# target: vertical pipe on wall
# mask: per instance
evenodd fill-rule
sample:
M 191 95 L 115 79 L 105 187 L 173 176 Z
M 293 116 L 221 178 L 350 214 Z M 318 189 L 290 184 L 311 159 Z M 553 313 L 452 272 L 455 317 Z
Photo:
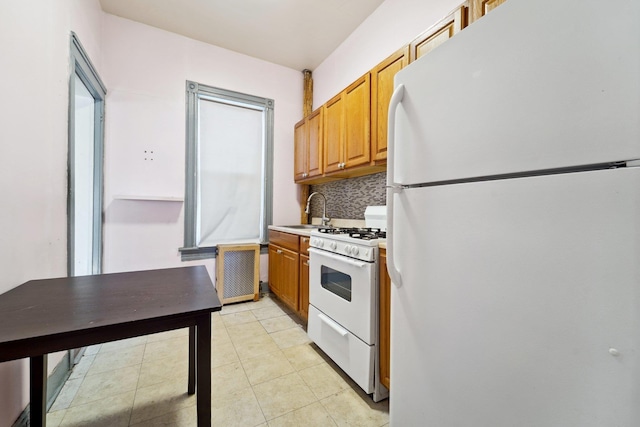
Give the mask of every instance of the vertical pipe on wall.
M 303 118 L 308 116 L 312 112 L 313 92 L 313 87 L 312 72 L 308 69 L 304 69 L 302 72 L 304 77 L 303 86 Z M 310 215 L 305 214 L 306 200 L 309 195 L 309 185 L 300 185 L 301 221 L 304 224 L 309 222 Z
M 302 72 L 304 77 L 303 98 L 303 118 L 308 116 L 312 112 L 313 92 L 313 85 L 312 74 L 311 70 L 305 69 Z

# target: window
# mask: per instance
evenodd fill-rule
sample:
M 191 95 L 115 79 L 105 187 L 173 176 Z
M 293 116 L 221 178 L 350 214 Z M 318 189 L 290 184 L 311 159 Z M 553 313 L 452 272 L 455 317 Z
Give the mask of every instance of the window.
M 187 108 L 185 218 L 185 233 L 184 246 L 181 250 L 183 260 L 201 259 L 215 256 L 216 245 L 223 243 L 267 243 L 267 225 L 271 223 L 272 190 L 273 100 L 212 87 L 188 81 L 186 87 Z

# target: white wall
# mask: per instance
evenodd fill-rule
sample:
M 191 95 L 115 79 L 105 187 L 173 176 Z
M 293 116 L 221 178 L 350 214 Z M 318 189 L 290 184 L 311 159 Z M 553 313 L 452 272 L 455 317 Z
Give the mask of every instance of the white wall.
M 76 32 L 107 87 L 105 159 L 105 206 L 104 263 L 106 272 L 185 265 L 180 262 L 177 249 L 183 242 L 183 203 L 113 201 L 113 194 L 137 194 L 182 195 L 184 191 L 184 166 L 185 122 L 184 87 L 187 78 L 210 85 L 275 99 L 274 219 L 275 223 L 296 223 L 299 219 L 299 195 L 292 179 L 293 159 L 293 126 L 302 116 L 302 76 L 299 72 L 105 14 L 101 10 L 97 0 L 32 0 L 0 4 L 0 94 L 0 114 L 3 118 L 0 130 L 0 190 L 5 202 L 0 210 L 0 294 L 28 280 L 66 275 L 67 126 L 70 30 Z M 28 364 L 24 360 L 0 364 L 0 427 L 11 426 L 28 402 Z M 144 163 L 144 149 L 154 152 L 154 164 Z M 50 369 L 60 360 L 61 353 L 49 358 Z M 266 281 L 266 257 L 263 261 L 261 276 Z M 212 270 L 214 261 L 206 261 L 207 267 Z
M 182 266 L 178 248 L 183 246 L 184 224 L 184 204 L 180 202 L 114 200 L 117 195 L 183 196 L 185 185 L 185 83 L 189 79 L 207 85 L 275 99 L 274 150 L 274 223 L 299 223 L 298 189 L 293 182 L 293 126 L 302 116 L 302 76 L 301 72 L 256 59 L 105 13 L 104 19 L 102 76 L 108 89 L 106 102 L 105 189 L 104 271 L 109 272 Z M 214 259 L 197 263 L 204 264 L 212 274 Z M 267 280 L 265 255 L 262 260 L 262 279 Z
M 313 109 L 317 108 L 398 49 L 410 42 L 418 35 L 442 19 L 464 1 L 462 0 L 386 0 L 325 60 L 313 71 L 314 88 Z
M 0 215 L 0 294 L 31 279 L 66 276 L 66 237 L 67 221 L 66 210 L 67 124 L 70 30 L 74 30 L 81 38 L 93 60 L 99 60 L 98 48 L 100 41 L 100 8 L 97 0 L 31 0 L 27 1 L 0 3 L 0 132 L 0 195 L 3 201 Z M 11 426 L 28 402 L 28 364 L 26 360 L 0 363 L 0 427 Z M 50 370 L 60 360 L 61 354 L 49 356 Z

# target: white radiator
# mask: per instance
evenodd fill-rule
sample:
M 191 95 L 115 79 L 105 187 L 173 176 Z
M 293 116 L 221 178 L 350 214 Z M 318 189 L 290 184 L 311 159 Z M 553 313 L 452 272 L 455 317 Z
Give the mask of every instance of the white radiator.
M 219 299 L 223 304 L 251 300 L 257 301 L 259 298 L 259 266 L 260 244 L 221 244 L 217 246 L 218 252 L 216 263 L 216 287 Z

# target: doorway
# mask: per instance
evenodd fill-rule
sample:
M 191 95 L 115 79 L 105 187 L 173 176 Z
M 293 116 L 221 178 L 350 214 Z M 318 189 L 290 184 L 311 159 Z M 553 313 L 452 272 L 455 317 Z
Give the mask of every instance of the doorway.
M 102 227 L 104 104 L 106 89 L 76 35 L 72 33 L 71 40 L 71 51 L 72 71 L 69 83 L 69 129 L 68 182 L 68 276 L 76 276 L 98 274 L 102 272 Z
M 70 45 L 71 71 L 69 82 L 69 136 L 68 159 L 68 231 L 67 235 L 68 253 L 68 276 L 78 276 L 102 273 L 103 152 L 104 142 L 104 108 L 106 89 L 94 67 L 76 35 L 72 32 Z M 69 351 L 69 369 L 80 360 L 84 349 L 74 349 Z

